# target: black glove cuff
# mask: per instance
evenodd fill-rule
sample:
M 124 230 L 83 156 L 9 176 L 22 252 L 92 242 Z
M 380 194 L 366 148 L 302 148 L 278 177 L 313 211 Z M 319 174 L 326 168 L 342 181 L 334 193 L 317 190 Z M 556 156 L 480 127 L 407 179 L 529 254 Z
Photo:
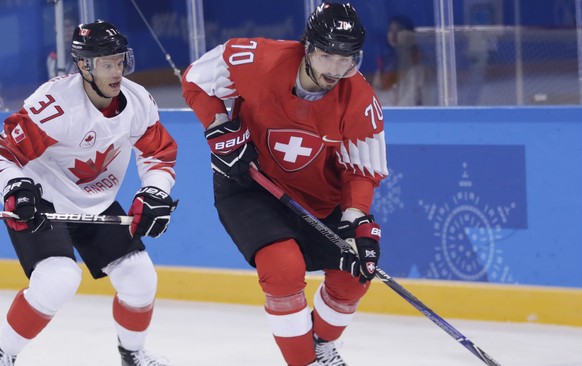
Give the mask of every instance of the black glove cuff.
M 6 185 L 3 191 L 4 203 L 7 198 L 13 195 L 17 192 L 22 191 L 27 191 L 31 193 L 38 201 L 42 193 L 40 185 L 35 185 L 33 179 L 29 178 L 21 177 L 23 178 L 14 178 L 9 180 Z
M 158 202 L 168 206 L 170 208 L 170 212 L 173 212 L 177 206 L 179 200 L 173 201 L 170 195 L 161 189 L 154 186 L 144 186 L 136 193 L 135 197 L 144 197 L 145 200 Z
M 373 215 L 365 215 L 354 220 L 354 226 L 356 226 L 356 227 L 362 224 L 375 222 L 374 219 Z
M 340 221 L 338 226 L 338 230 L 339 236 L 343 238 L 343 239 L 354 238 L 356 237 L 356 229 L 359 225 L 367 223 L 373 223 L 374 219 L 373 215 L 365 215 L 354 220 L 354 222 L 346 221 Z
M 204 133 L 207 140 L 218 137 L 225 134 L 230 133 L 236 132 L 241 129 L 241 124 L 240 119 L 236 118 L 237 119 L 227 121 L 216 126 L 208 129 Z

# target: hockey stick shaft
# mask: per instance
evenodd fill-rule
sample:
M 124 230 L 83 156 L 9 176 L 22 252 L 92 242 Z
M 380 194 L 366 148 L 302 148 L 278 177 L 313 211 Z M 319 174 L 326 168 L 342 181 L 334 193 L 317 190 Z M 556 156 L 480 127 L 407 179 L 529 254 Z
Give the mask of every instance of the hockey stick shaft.
M 102 224 L 125 225 L 130 225 L 133 219 L 132 216 L 102 215 L 83 214 L 61 213 L 43 213 L 42 215 L 46 216 L 51 222 L 78 223 Z M 9 219 L 18 219 L 18 216 L 12 212 L 8 211 L 0 211 L 0 219 L 4 220 Z
M 403 287 L 379 267 L 377 267 L 376 277 L 393 290 L 429 319 L 471 352 L 481 360 L 488 366 L 501 366 L 500 364 L 432 310 L 415 296 Z M 250 172 L 251 178 L 268 191 L 288 207 L 311 226 L 337 246 L 344 250 L 348 250 L 351 248 L 349 244 L 304 208 L 292 199 L 282 190 L 256 169 L 251 167 Z

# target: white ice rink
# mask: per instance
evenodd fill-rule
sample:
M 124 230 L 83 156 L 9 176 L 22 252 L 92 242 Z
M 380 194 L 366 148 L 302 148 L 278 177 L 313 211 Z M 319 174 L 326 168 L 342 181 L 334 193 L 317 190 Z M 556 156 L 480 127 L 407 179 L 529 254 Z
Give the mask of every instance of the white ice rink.
M 149 350 L 167 357 L 174 366 L 275 366 L 284 364 L 268 328 L 262 307 L 174 301 L 159 299 L 157 303 L 147 345 Z M 476 366 L 485 364 L 425 317 L 406 317 L 358 313 L 342 338 L 341 353 L 350 366 L 384 365 L 389 366 Z M 73 301 L 65 306 L 42 333 L 21 353 L 16 362 L 17 366 L 89 366 L 120 365 L 111 313 L 111 298 L 99 296 L 77 295 Z M 497 323 L 446 319 L 458 330 L 504 366 L 582 366 L 582 328 L 544 325 Z M 0 291 L 0 309 L 3 318 L 14 296 L 15 291 Z

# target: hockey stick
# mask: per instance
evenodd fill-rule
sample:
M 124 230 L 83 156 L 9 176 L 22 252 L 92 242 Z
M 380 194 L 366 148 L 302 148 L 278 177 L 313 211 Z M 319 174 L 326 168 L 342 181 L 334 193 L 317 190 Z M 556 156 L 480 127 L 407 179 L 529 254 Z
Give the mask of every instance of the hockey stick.
M 42 215 L 46 216 L 51 222 L 76 223 L 106 224 L 125 225 L 131 225 L 133 218 L 132 216 L 103 215 L 83 214 L 61 213 L 43 213 Z M 13 219 L 18 219 L 18 216 L 12 212 L 8 211 L 0 211 L 0 220 Z
M 381 269 L 377 267 L 376 277 L 406 300 L 420 312 L 471 352 L 481 360 L 488 366 L 501 366 L 501 365 L 446 321 L 438 315 L 426 305 L 398 283 Z M 255 168 L 251 168 L 250 171 L 251 178 L 268 191 L 287 206 L 300 217 L 321 234 L 343 250 L 350 250 L 351 246 L 334 232 L 304 208 L 293 200 L 277 186 Z

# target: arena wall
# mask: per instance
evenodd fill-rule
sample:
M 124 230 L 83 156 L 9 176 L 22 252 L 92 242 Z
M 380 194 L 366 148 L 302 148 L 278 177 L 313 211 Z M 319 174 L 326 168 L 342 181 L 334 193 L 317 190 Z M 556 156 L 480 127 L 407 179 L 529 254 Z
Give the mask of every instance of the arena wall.
M 582 125 L 579 108 L 512 108 L 456 108 L 384 109 L 384 116 L 390 175 L 377 190 L 373 211 L 383 230 L 381 267 L 441 316 L 451 318 L 547 323 L 582 326 L 582 272 L 579 267 L 582 250 Z M 213 204 L 208 147 L 203 137 L 201 125 L 191 111 L 163 110 L 160 118 L 178 142 L 177 184 L 171 196 L 181 199 L 168 232 L 158 239 L 146 239 L 148 250 L 159 271 L 159 298 L 261 305 L 263 301 L 254 271 L 245 262 L 219 223 Z M 416 310 L 378 281 L 360 305 L 362 311 L 397 314 L 418 315 Z M 4 228 L 0 233 L 0 288 L 17 289 L 26 286 L 26 279 L 19 265 Z M 129 171 L 118 198 L 124 207 L 129 207 L 133 195 L 140 185 L 134 166 Z M 94 281 L 85 269 L 81 293 L 106 294 L 113 291 L 106 279 Z M 321 280 L 321 273 L 312 273 L 307 280 L 310 297 Z M 0 113 L 2 120 L 9 114 Z

